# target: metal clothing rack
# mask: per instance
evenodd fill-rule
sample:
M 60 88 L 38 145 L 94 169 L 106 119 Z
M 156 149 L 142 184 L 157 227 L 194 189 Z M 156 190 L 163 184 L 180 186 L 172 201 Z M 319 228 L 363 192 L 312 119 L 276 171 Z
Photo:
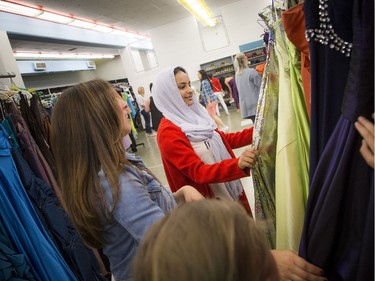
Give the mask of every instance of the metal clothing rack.
M 0 73 L 0 78 L 12 78 L 16 77 L 16 74 L 12 72 L 7 72 L 7 74 L 4 74 Z
M 109 81 L 115 88 L 121 97 L 122 95 L 123 88 L 118 86 L 121 85 L 127 88 L 126 92 L 129 92 L 133 99 L 134 100 L 135 100 L 135 96 L 132 88 L 129 84 L 127 78 L 123 79 Z M 131 149 L 133 153 L 134 152 L 137 152 L 137 147 L 140 146 L 146 147 L 144 143 L 137 143 L 135 138 L 132 132 L 130 132 L 129 135 L 131 141 L 131 145 L 127 148 L 127 150 Z M 136 118 L 138 113 L 138 117 L 139 115 L 139 111 L 138 104 L 134 101 L 133 105 L 136 109 L 137 113 L 134 119 L 133 119 L 135 127 L 136 128 L 138 128 Z
M 12 78 L 16 77 L 16 74 L 12 72 L 7 72 L 6 74 L 0 73 L 0 79 L 10 78 L 10 86 L 14 86 L 15 84 Z M 0 83 L 4 85 L 2 82 Z

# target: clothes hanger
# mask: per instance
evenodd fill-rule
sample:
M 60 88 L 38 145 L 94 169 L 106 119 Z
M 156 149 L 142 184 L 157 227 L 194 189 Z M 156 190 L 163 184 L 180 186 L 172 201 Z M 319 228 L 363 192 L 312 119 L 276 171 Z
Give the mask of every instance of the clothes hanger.
M 0 121 L 4 120 L 5 118 L 5 111 L 4 111 L 2 102 L 0 99 Z
M 257 19 L 257 22 L 265 31 L 267 28 L 263 19 Z

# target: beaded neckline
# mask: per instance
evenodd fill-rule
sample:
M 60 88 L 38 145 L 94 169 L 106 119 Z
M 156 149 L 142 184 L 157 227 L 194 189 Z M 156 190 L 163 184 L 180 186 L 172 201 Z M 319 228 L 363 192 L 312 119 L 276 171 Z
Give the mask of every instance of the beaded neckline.
M 312 29 L 306 29 L 305 35 L 308 42 L 312 39 L 324 45 L 329 45 L 330 48 L 335 50 L 341 53 L 347 57 L 351 56 L 352 43 L 344 40 L 338 36 L 335 32 L 331 23 L 330 22 L 331 20 L 328 15 L 328 0 L 319 0 L 319 15 L 320 27 Z

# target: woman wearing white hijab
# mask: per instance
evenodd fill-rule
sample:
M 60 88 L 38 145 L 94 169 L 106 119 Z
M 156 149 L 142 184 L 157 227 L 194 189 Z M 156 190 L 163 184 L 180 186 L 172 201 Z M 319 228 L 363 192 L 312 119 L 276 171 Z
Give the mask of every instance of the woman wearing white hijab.
M 250 213 L 250 208 L 241 183 L 240 178 L 249 176 L 251 166 L 255 163 L 258 152 L 252 148 L 248 148 L 236 159 L 232 149 L 250 145 L 252 141 L 253 128 L 246 129 L 241 132 L 226 134 L 218 130 L 215 123 L 204 108 L 200 105 L 190 85 L 190 78 L 182 67 L 177 68 L 164 70 L 156 78 L 153 90 L 154 102 L 164 116 L 159 126 L 157 139 L 167 179 L 171 190 L 177 190 L 182 186 L 188 184 L 194 186 L 203 196 L 224 198 L 243 202 Z

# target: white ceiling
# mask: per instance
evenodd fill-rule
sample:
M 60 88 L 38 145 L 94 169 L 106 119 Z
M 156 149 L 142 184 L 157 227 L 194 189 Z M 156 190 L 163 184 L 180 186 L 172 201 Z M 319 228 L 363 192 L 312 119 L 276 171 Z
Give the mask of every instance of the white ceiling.
M 175 0 L 66 0 L 62 1 L 58 0 L 32 0 L 23 2 L 42 6 L 48 10 L 54 10 L 73 15 L 77 17 L 89 19 L 142 33 L 147 35 L 149 31 L 159 26 L 163 25 L 191 16 L 191 14 Z M 107 48 L 100 48 L 93 46 L 85 46 L 66 44 L 61 44 L 61 42 L 41 40 L 37 38 L 15 37 L 10 36 L 10 41 L 14 51 L 39 51 L 66 52 L 74 48 L 74 52 L 86 53 L 88 52 L 93 53 L 118 54 L 118 50 Z M 240 0 L 206 0 L 206 2 L 215 14 L 219 7 L 239 1 Z

